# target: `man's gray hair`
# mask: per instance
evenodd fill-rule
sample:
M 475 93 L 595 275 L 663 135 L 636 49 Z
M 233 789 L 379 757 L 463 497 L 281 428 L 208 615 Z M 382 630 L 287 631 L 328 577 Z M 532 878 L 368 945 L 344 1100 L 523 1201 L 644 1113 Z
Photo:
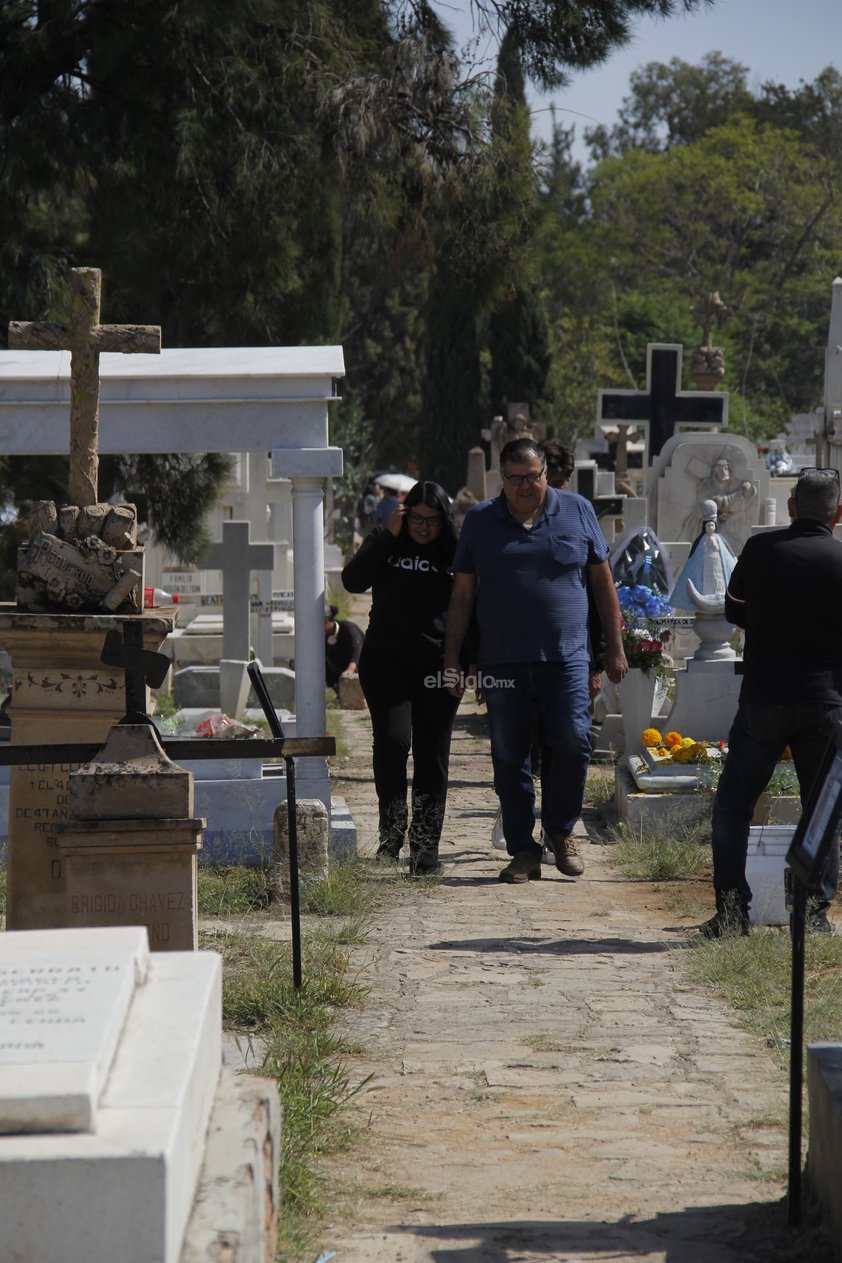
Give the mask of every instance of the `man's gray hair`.
M 815 519 L 831 527 L 839 504 L 840 494 L 840 484 L 838 476 L 823 470 L 810 470 L 801 474 L 796 483 L 794 494 L 797 517 L 806 517 Z

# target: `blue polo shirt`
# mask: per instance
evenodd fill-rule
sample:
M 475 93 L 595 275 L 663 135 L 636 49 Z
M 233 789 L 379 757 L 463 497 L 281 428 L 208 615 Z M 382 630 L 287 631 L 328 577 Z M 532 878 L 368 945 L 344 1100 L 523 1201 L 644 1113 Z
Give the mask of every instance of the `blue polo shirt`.
M 465 517 L 453 563 L 453 572 L 477 574 L 477 613 L 480 631 L 479 664 L 569 660 L 588 660 L 588 608 L 586 566 L 606 560 L 609 552 L 590 502 L 575 493 L 549 488 L 543 510 L 528 529 L 511 514 L 503 494 L 472 507 Z

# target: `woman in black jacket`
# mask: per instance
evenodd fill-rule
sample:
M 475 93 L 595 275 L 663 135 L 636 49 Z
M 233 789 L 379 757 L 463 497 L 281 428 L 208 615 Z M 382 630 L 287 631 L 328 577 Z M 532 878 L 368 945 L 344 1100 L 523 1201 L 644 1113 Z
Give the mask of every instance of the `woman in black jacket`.
M 410 872 L 423 876 L 443 871 L 437 854 L 444 820 L 451 735 L 458 702 L 444 687 L 442 668 L 445 617 L 452 584 L 451 564 L 457 540 L 448 494 L 435 482 L 418 482 L 384 525 L 374 529 L 342 571 L 343 586 L 351 593 L 373 590 L 370 620 L 359 665 L 359 677 L 372 719 L 374 779 L 379 803 L 379 857 L 397 859 L 405 841 L 409 818 L 407 802 L 407 763 L 410 746 L 413 754 L 412 817 L 409 826 Z

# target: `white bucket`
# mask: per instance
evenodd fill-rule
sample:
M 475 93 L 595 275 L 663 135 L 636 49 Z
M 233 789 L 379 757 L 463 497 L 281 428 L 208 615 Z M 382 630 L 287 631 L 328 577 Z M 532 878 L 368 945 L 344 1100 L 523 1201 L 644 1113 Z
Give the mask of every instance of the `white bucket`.
M 750 827 L 746 869 L 746 877 L 752 892 L 750 911 L 751 924 L 783 925 L 789 922 L 790 914 L 785 901 L 785 857 L 791 843 L 796 825 L 763 825 Z

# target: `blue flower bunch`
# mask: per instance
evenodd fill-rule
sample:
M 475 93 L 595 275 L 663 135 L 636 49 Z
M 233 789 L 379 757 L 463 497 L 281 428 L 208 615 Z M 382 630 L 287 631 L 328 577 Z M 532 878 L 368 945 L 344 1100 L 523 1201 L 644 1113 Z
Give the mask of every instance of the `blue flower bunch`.
M 634 625 L 646 620 L 656 620 L 669 616 L 672 612 L 672 608 L 667 600 L 645 585 L 630 586 L 621 584 L 617 586 L 618 599 L 623 617 L 627 625 Z

